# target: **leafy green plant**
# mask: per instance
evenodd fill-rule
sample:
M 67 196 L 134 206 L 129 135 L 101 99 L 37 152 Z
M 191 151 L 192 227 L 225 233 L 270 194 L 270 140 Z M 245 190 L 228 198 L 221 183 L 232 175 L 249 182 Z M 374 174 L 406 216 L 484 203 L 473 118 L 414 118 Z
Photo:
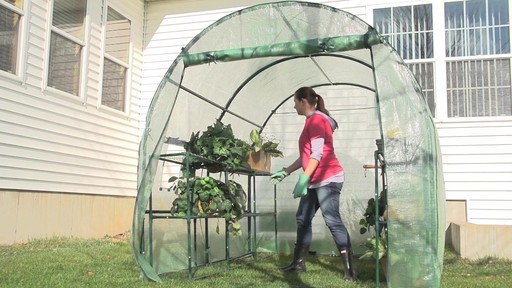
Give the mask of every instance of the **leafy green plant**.
M 253 129 L 250 133 L 250 138 L 252 142 L 250 146 L 251 150 L 255 152 L 264 151 L 264 152 L 269 154 L 273 157 L 284 157 L 283 153 L 278 148 L 279 143 L 275 142 L 271 140 L 264 139 L 256 129 Z
M 375 198 L 370 198 L 367 203 L 367 206 L 363 215 L 363 218 L 360 219 L 359 223 L 361 226 L 360 230 L 360 234 L 364 234 L 368 232 L 371 228 L 375 226 L 376 221 L 378 218 L 383 216 L 387 206 L 386 197 L 386 190 L 382 190 L 378 198 L 379 217 L 377 217 L 375 201 Z
M 209 162 L 197 157 L 192 157 L 191 161 L 190 168 L 195 169 L 205 166 L 210 172 L 218 172 L 223 171 L 226 167 L 231 170 L 236 170 L 242 167 L 247 168 L 245 159 L 250 147 L 249 143 L 235 137 L 230 124 L 226 125 L 218 120 L 215 123 L 207 127 L 205 131 L 192 133 L 190 140 L 185 143 L 184 147 L 187 151 L 213 161 Z
M 364 252 L 365 253 L 358 258 L 360 259 L 364 259 L 371 258 L 380 259 L 386 255 L 387 251 L 387 238 L 385 233 L 379 237 L 378 242 L 376 236 L 371 237 L 366 240 L 362 245 L 366 247 L 368 249 Z M 377 249 L 378 247 L 378 251 L 377 253 Z
M 374 199 L 373 197 L 368 200 L 367 205 L 365 212 L 359 222 L 361 226 L 360 230 L 360 234 L 370 233 L 370 231 L 375 231 L 376 221 L 379 221 L 385 214 L 387 206 L 386 190 L 382 190 L 380 194 L 376 204 Z M 362 245 L 366 247 L 367 249 L 364 254 L 359 258 L 362 259 L 373 257 L 373 258 L 380 259 L 386 255 L 387 249 L 387 233 L 386 229 L 383 225 L 379 225 L 379 231 L 375 232 L 378 233 L 379 237 L 378 242 L 376 236 L 369 237 Z M 377 216 L 376 205 L 377 203 L 379 212 Z M 378 249 L 378 255 L 377 252 L 377 247 Z
M 188 203 L 187 189 L 190 191 L 191 209 L 190 214 L 194 216 L 206 217 L 211 216 L 223 217 L 228 223 L 228 229 L 236 236 L 241 235 L 242 231 L 239 221 L 243 216 L 246 209 L 246 194 L 241 185 L 230 179 L 227 184 L 209 176 L 201 177 L 192 177 L 188 179 L 189 190 L 187 188 L 187 178 L 173 176 L 168 181 L 172 183 L 171 188 L 177 196 L 172 204 L 171 213 L 181 217 L 187 217 Z

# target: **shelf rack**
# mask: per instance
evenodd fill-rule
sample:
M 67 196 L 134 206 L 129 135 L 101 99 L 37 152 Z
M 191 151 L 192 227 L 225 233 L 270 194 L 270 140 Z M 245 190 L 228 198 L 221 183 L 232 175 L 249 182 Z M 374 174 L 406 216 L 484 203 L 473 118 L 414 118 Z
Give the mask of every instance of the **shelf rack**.
M 223 218 L 222 215 L 217 215 L 199 216 L 191 214 L 192 208 L 192 194 L 187 181 L 187 189 L 188 207 L 186 216 L 179 216 L 171 212 L 171 210 L 154 210 L 152 196 L 150 196 L 148 207 L 146 214 L 148 218 L 148 254 L 149 262 L 154 266 L 153 257 L 153 222 L 156 220 L 183 220 L 187 222 L 188 275 L 188 280 L 193 280 L 194 270 L 200 267 L 218 262 L 226 262 L 229 270 L 231 261 L 245 257 L 252 256 L 256 261 L 257 257 L 256 249 L 257 223 L 257 217 L 268 216 L 273 217 L 274 223 L 274 244 L 276 252 L 278 247 L 277 234 L 277 208 L 276 185 L 273 186 L 273 210 L 269 212 L 257 212 L 256 189 L 256 177 L 265 176 L 270 176 L 270 173 L 251 170 L 249 169 L 240 169 L 233 171 L 223 164 L 189 152 L 162 154 L 159 159 L 165 162 L 169 162 L 180 165 L 185 166 L 188 173 L 190 170 L 190 158 L 199 159 L 204 163 L 220 165 L 224 168 L 220 173 L 224 174 L 225 183 L 227 183 L 229 175 L 233 173 L 247 176 L 247 205 L 243 217 L 247 219 L 247 248 L 244 254 L 232 256 L 230 252 L 230 238 L 228 229 L 227 220 L 225 220 L 225 228 L 224 232 L 225 246 L 225 256 L 222 260 L 211 261 L 209 251 L 208 221 L 213 218 L 216 219 Z M 205 223 L 204 244 L 205 242 L 205 260 L 203 264 L 198 263 L 197 259 L 198 251 L 198 235 L 197 223 L 198 219 L 204 219 Z M 141 240 L 141 251 L 144 251 L 145 243 Z M 140 239 L 144 241 L 144 232 Z

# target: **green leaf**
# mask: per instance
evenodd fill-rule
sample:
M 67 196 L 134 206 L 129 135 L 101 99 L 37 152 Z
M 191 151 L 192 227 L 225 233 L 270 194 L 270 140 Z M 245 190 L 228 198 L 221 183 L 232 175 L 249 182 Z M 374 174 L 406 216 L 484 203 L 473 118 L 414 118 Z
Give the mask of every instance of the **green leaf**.
M 213 197 L 214 197 L 222 195 L 222 192 L 216 185 L 210 193 Z
M 231 211 L 232 207 L 232 202 L 230 200 L 226 199 L 223 204 L 224 206 L 224 210 L 227 212 Z
M 261 138 L 259 132 L 255 129 L 253 129 L 250 133 L 250 138 L 253 143 L 261 143 Z
M 236 221 L 238 222 L 233 222 L 233 225 L 232 223 L 233 228 L 237 230 L 241 228 L 241 226 L 240 222 Z
M 361 256 L 358 258 L 362 260 L 364 259 L 367 259 L 373 257 L 373 251 L 368 251 L 366 252 Z
M 206 201 L 210 199 L 210 193 L 206 191 L 203 191 L 199 193 L 199 199 L 202 201 Z
M 252 142 L 252 144 L 251 146 L 255 152 L 259 152 L 262 148 L 262 144 L 261 137 L 259 133 L 256 129 L 253 129 L 250 133 L 250 138 Z

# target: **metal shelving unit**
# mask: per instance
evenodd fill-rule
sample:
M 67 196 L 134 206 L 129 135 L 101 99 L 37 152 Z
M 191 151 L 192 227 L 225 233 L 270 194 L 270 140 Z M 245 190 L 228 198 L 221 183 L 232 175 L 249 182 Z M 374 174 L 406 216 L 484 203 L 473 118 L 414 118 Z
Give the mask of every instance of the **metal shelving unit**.
M 149 262 L 154 266 L 153 257 L 153 222 L 157 220 L 187 221 L 188 275 L 189 280 L 193 280 L 194 271 L 200 267 L 218 262 L 226 262 L 228 270 L 232 260 L 251 256 L 257 260 L 257 247 L 256 242 L 257 232 L 257 219 L 262 216 L 273 217 L 274 223 L 274 244 L 277 252 L 277 207 L 276 186 L 273 187 L 273 210 L 268 212 L 257 212 L 256 189 L 256 177 L 265 176 L 271 176 L 266 172 L 261 172 L 250 170 L 242 170 L 232 171 L 222 164 L 188 152 L 177 153 L 164 154 L 159 157 L 161 161 L 169 162 L 185 166 L 189 172 L 190 157 L 194 157 L 194 159 L 200 159 L 206 163 L 216 164 L 224 166 L 224 170 L 218 173 L 223 173 L 224 177 L 224 183 L 228 183 L 228 177 L 230 173 L 234 173 L 247 176 L 247 199 L 246 208 L 243 217 L 247 219 L 247 249 L 242 255 L 232 256 L 230 249 L 230 241 L 227 220 L 225 220 L 224 241 L 225 239 L 225 257 L 221 260 L 211 261 L 209 253 L 210 241 L 208 234 L 208 223 L 209 219 L 224 219 L 221 215 L 214 215 L 202 216 L 192 215 L 192 193 L 187 181 L 187 189 L 188 207 L 186 216 L 181 216 L 171 213 L 171 210 L 154 210 L 152 196 L 150 196 L 148 208 L 146 211 L 148 222 L 148 252 Z M 205 246 L 204 256 L 205 254 L 205 263 L 200 264 L 197 260 L 198 250 L 198 220 L 202 218 L 205 222 L 204 240 Z M 141 241 L 141 251 L 144 251 L 144 241 Z

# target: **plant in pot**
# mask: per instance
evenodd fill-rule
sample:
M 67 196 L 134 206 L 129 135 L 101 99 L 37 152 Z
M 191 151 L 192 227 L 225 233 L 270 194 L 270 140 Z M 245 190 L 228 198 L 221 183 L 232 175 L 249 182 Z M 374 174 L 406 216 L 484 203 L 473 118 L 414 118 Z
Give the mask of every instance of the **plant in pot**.
M 248 168 L 246 161 L 246 156 L 250 148 L 250 144 L 240 139 L 235 138 L 230 124 L 225 125 L 221 121 L 217 120 L 214 124 L 208 126 L 206 130 L 201 132 L 192 133 L 190 140 L 184 144 L 185 150 L 201 157 L 191 157 L 190 162 L 191 175 L 194 175 L 193 170 L 203 167 L 206 167 L 208 171 L 214 173 L 224 171 L 226 168 L 230 170 L 237 170 L 241 168 Z
M 247 155 L 247 162 L 251 168 L 251 169 L 266 172 L 270 172 L 271 166 L 271 157 L 284 157 L 282 150 L 278 149 L 279 143 L 269 139 L 265 139 L 255 128 L 250 133 L 250 139 L 251 141 L 249 153 Z
M 188 200 L 187 190 L 191 193 L 190 198 L 192 208 L 189 215 L 193 216 L 208 217 L 222 217 L 227 221 L 229 230 L 234 236 L 238 236 L 242 234 L 241 226 L 239 221 L 243 216 L 246 209 L 246 194 L 241 185 L 230 179 L 227 184 L 214 178 L 209 176 L 201 177 L 192 177 L 188 178 L 188 190 L 187 187 L 187 178 L 174 176 L 169 179 L 171 185 L 171 189 L 177 196 L 174 200 L 170 209 L 172 213 L 180 217 L 186 217 L 188 208 Z M 219 233 L 219 228 L 217 225 L 217 233 Z

